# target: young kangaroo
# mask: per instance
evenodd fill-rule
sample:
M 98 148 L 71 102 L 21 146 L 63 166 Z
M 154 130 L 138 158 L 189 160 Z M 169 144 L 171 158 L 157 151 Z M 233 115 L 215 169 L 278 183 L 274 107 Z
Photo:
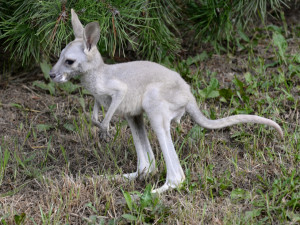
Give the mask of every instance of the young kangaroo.
M 136 172 L 122 175 L 129 179 L 134 179 L 138 177 L 144 177 L 149 173 L 153 173 L 155 169 L 155 159 L 147 135 L 143 119 L 143 113 L 146 113 L 150 121 L 151 125 L 157 136 L 166 164 L 167 169 L 166 182 L 163 186 L 152 191 L 159 193 L 178 186 L 184 181 L 185 176 L 174 148 L 170 132 L 170 124 L 173 120 L 179 123 L 183 114 L 187 111 L 191 116 L 200 126 L 210 129 L 218 129 L 240 123 L 254 123 L 263 124 L 274 127 L 283 138 L 283 133 L 279 125 L 274 121 L 261 117 L 253 115 L 238 115 L 216 120 L 207 119 L 200 111 L 187 83 L 183 80 L 179 74 L 165 67 L 155 63 L 147 61 L 139 61 L 110 65 L 104 64 L 96 45 L 100 37 L 100 28 L 98 22 L 93 22 L 88 24 L 84 28 L 73 9 L 71 10 L 72 20 L 72 24 L 75 36 L 75 40 L 68 44 L 62 52 L 58 61 L 50 72 L 50 77 L 56 82 L 65 82 L 77 75 L 81 75 L 81 84 L 94 96 L 95 100 L 92 117 L 93 124 L 100 128 L 100 137 L 105 138 L 109 135 L 108 132 L 110 120 L 115 113 L 126 118 L 131 129 L 138 159 Z M 98 114 L 99 104 L 108 110 L 101 124 L 98 120 Z

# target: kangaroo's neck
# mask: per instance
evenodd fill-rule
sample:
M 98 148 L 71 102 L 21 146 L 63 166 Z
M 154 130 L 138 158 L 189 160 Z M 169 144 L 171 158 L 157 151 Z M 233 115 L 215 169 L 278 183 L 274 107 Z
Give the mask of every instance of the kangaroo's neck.
M 94 54 L 94 56 L 91 60 L 94 62 L 92 67 L 88 68 L 87 67 L 85 71 L 81 76 L 81 83 L 88 91 L 93 92 L 93 88 L 94 89 L 97 82 L 96 82 L 99 78 L 103 72 L 105 65 L 105 64 L 99 52 L 97 50 L 97 54 Z

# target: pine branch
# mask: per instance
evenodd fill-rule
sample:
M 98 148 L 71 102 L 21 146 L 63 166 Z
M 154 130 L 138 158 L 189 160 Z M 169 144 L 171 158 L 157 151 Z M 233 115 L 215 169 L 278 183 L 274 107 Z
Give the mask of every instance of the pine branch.
M 178 39 L 170 30 L 176 27 L 173 25 L 174 17 L 173 13 L 175 8 L 173 0 L 165 0 L 147 1 L 141 0 L 133 1 L 129 0 L 119 1 L 94 0 L 78 1 L 42 0 L 38 1 L 34 0 L 20 1 L 22 0 L 13 0 L 8 3 L 0 6 L 6 8 L 0 16 L 4 18 L 0 23 L 0 29 L 2 32 L 0 39 L 5 42 L 6 49 L 14 59 L 21 59 L 23 65 L 41 62 L 41 57 L 48 57 L 51 55 L 58 55 L 65 44 L 71 41 L 73 36 L 70 20 L 70 11 L 73 7 L 78 14 L 83 24 L 98 20 L 101 28 L 101 35 L 100 42 L 98 43 L 101 53 L 113 57 L 117 51 L 121 55 L 125 56 L 128 49 L 131 48 L 136 54 L 145 59 L 160 61 L 165 54 L 175 55 L 179 48 L 179 43 Z M 166 4 L 172 7 L 165 8 Z

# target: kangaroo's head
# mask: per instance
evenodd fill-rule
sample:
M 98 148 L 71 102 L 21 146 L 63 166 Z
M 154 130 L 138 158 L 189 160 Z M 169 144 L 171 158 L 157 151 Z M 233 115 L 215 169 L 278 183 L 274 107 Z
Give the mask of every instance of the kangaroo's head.
M 100 66 L 103 62 L 100 54 L 98 50 L 96 45 L 99 40 L 100 36 L 100 28 L 98 22 L 94 22 L 87 24 L 84 28 L 79 19 L 77 15 L 73 9 L 71 9 L 72 25 L 74 32 L 75 36 L 75 40 L 69 43 L 62 51 L 60 57 L 58 61 L 53 67 L 50 72 L 50 77 L 56 82 L 65 82 L 69 80 L 73 77 L 80 74 L 84 74 Z

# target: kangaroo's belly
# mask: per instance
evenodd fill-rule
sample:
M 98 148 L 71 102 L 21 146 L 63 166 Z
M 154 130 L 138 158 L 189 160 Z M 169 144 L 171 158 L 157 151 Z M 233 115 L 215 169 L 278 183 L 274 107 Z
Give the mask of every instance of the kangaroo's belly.
M 132 97 L 130 96 L 125 96 L 125 97 L 122 102 L 119 106 L 117 110 L 117 112 L 119 115 L 126 116 L 133 116 L 141 114 L 143 112 L 142 105 L 142 98 L 139 96 Z
M 142 105 L 142 95 L 140 95 L 136 93 L 127 93 L 122 101 L 119 105 L 115 113 L 116 114 L 120 116 L 133 116 L 141 114 L 143 112 Z M 111 104 L 111 96 L 107 95 L 94 95 L 95 99 L 98 103 L 99 104 L 105 108 L 105 110 L 109 110 L 108 109 Z

